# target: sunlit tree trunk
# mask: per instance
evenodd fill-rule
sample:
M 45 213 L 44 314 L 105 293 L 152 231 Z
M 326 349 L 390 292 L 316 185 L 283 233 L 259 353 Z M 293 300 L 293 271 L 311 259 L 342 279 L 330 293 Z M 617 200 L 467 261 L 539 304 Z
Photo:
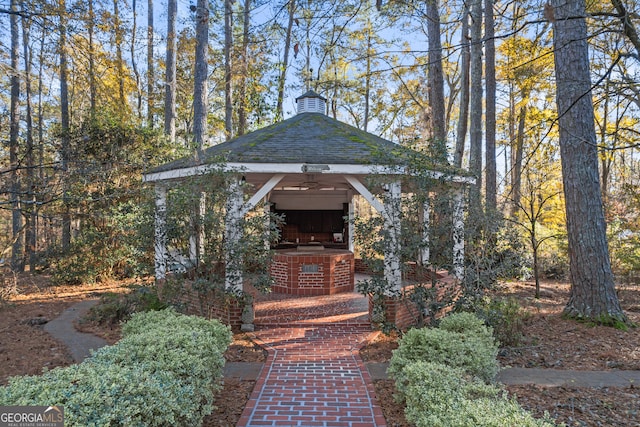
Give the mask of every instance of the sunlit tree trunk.
M 196 11 L 196 39 L 195 62 L 194 85 L 194 99 L 193 103 L 194 111 L 194 121 L 193 130 L 197 153 L 200 155 L 207 141 L 207 130 L 208 94 L 207 88 L 208 68 L 208 45 L 209 17 L 208 0 L 198 0 Z
M 89 49 L 88 56 L 88 75 L 90 99 L 90 116 L 93 117 L 96 111 L 96 103 L 97 93 L 95 75 L 95 46 L 94 35 L 95 23 L 94 0 L 88 0 L 88 8 L 89 16 L 87 17 L 86 24 L 88 36 Z
M 443 163 L 447 163 L 446 138 L 445 108 L 444 89 L 444 80 L 442 64 L 442 52 L 439 8 L 439 4 L 438 0 L 429 0 L 426 2 L 427 20 L 428 44 L 429 48 L 428 59 L 429 64 L 428 71 L 428 85 L 429 103 L 431 111 L 430 120 L 431 118 L 432 140 L 432 151 L 436 156 L 437 160 Z
M 224 43 L 225 79 L 225 132 L 227 141 L 233 137 L 232 117 L 233 113 L 232 94 L 232 67 L 231 60 L 232 56 L 233 38 L 232 28 L 233 22 L 233 4 L 232 0 L 225 0 L 224 5 L 225 28 Z
M 136 4 L 137 4 L 136 0 L 132 0 L 132 27 L 130 43 L 131 66 L 135 77 L 136 83 L 137 109 L 137 114 L 140 119 L 142 118 L 142 102 L 143 92 L 141 79 L 140 74 L 138 70 L 136 58 L 136 54 L 135 50 L 136 46 L 137 18 Z
M 116 63 L 118 79 L 119 101 L 122 109 L 125 107 L 126 103 L 124 76 L 124 60 L 122 51 L 123 37 L 123 31 L 121 23 L 119 8 L 119 0 L 113 0 L 114 16 L 113 20 L 116 52 Z
M 461 38 L 461 67 L 459 117 L 457 126 L 456 143 L 453 162 L 456 167 L 460 168 L 462 165 L 462 160 L 464 156 L 464 152 L 469 116 L 469 81 L 470 55 L 469 32 L 469 14 L 468 9 L 465 5 L 462 21 Z
M 278 81 L 278 90 L 276 110 L 276 122 L 282 120 L 284 114 L 283 109 L 284 94 L 287 70 L 291 45 L 292 30 L 295 17 L 296 1 L 294 0 L 289 0 L 288 8 L 289 16 L 285 38 L 284 50 L 283 55 L 283 60 L 281 65 L 280 74 Z
M 147 126 L 150 128 L 154 128 L 154 91 L 155 75 L 154 52 L 154 18 L 153 14 L 154 8 L 153 0 L 148 0 L 147 5 Z
M 598 160 L 587 41 L 588 37 L 585 15 L 585 0 L 551 0 L 553 11 L 554 55 L 556 79 L 556 98 L 558 111 L 559 137 L 566 211 L 571 283 L 569 300 L 564 311 L 565 315 L 611 325 L 628 320 L 622 310 L 616 294 L 606 238 L 606 226 L 603 209 L 598 172 Z
M 522 104 L 519 115 L 517 132 L 515 136 L 515 143 L 512 147 L 513 153 L 512 157 L 513 161 L 511 172 L 511 180 L 512 184 L 511 191 L 511 211 L 510 215 L 513 217 L 517 216 L 521 202 L 522 165 L 524 148 L 524 138 L 527 110 L 527 104 Z
M 367 40 L 366 65 L 365 74 L 365 98 L 363 125 L 363 130 L 366 132 L 368 129 L 370 106 L 371 77 L 371 55 L 373 54 L 372 49 L 372 33 L 371 22 L 368 16 L 367 18 L 366 36 Z
M 485 157 L 486 171 L 485 194 L 486 202 L 485 209 L 489 212 L 493 212 L 497 210 L 497 191 L 496 187 L 497 183 L 496 146 L 496 81 L 494 27 L 493 6 L 494 0 L 485 0 L 485 71 L 486 92 L 485 99 L 485 121 L 486 125 L 485 132 Z
M 242 135 L 246 132 L 247 122 L 247 101 L 246 96 L 248 77 L 248 58 L 250 15 L 250 0 L 245 0 L 244 4 L 243 19 L 243 32 L 241 68 L 242 67 L 238 99 L 239 97 L 238 116 L 238 127 L 237 134 L 238 136 Z
M 471 25 L 470 72 L 470 171 L 476 178 L 476 185 L 471 187 L 470 194 L 470 208 L 476 212 L 480 212 L 480 194 L 482 187 L 482 99 L 483 92 L 482 83 L 482 0 L 473 0 L 470 7 Z
M 167 38 L 165 70 L 165 94 L 164 125 L 165 133 L 171 141 L 175 141 L 176 135 L 176 57 L 177 44 L 176 29 L 177 0 L 168 0 L 168 15 Z

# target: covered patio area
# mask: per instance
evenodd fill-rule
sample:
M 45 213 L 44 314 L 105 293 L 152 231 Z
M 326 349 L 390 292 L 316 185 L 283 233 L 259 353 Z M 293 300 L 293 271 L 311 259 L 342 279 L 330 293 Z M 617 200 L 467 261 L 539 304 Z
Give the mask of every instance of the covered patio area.
M 355 196 L 361 196 L 382 219 L 380 234 L 384 241 L 384 280 L 389 286 L 389 296 L 401 294 L 403 286 L 402 233 L 403 197 L 417 189 L 409 162 L 419 153 L 325 116 L 326 99 L 311 91 L 298 98 L 298 114 L 290 119 L 212 147 L 194 157 L 184 158 L 153 169 L 144 175 L 144 180 L 154 184 L 156 196 L 155 239 L 155 264 L 156 280 L 165 281 L 176 250 L 170 247 L 167 235 L 167 211 L 170 191 L 191 178 L 198 177 L 206 181 L 207 174 L 222 170 L 225 188 L 204 188 L 208 192 L 224 192 L 227 199 L 219 216 L 224 218 L 224 258 L 222 262 L 224 287 L 227 292 L 237 295 L 249 293 L 242 248 L 245 235 L 245 219 L 249 216 L 276 214 L 285 220 L 278 232 L 278 241 L 265 241 L 264 248 L 275 252 L 270 273 L 275 282 L 271 289 L 279 294 L 288 294 L 287 301 L 297 296 L 328 295 L 353 292 L 358 261 L 355 257 Z M 452 219 L 451 276 L 461 280 L 464 273 L 464 237 L 465 187 L 475 181 L 469 176 L 429 169 L 425 177 L 436 186 L 445 183 L 453 193 Z M 416 262 L 426 269 L 430 264 L 430 228 L 434 215 L 428 193 L 415 215 L 419 224 L 412 232 L 422 239 Z M 194 226 L 186 254 L 177 254 L 197 268 L 205 254 L 205 232 Z M 226 310 L 226 320 L 236 325 L 240 320 L 241 308 L 233 314 Z M 201 203 L 198 215 L 204 216 L 204 209 Z M 261 297 L 255 296 L 254 301 L 259 302 Z M 201 200 L 207 199 L 204 191 Z

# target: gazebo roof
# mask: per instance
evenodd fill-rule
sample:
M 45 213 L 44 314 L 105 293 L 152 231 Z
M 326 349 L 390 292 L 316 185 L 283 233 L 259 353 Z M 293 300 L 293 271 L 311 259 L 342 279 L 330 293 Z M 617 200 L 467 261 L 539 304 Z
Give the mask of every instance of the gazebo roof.
M 154 168 L 149 174 L 193 167 L 221 159 L 229 163 L 299 164 L 303 163 L 322 164 L 365 165 L 375 164 L 396 165 L 403 164 L 410 150 L 392 142 L 339 121 L 320 113 L 307 113 L 298 114 L 286 120 L 211 147 L 205 150 L 199 162 L 192 156 L 183 158 Z

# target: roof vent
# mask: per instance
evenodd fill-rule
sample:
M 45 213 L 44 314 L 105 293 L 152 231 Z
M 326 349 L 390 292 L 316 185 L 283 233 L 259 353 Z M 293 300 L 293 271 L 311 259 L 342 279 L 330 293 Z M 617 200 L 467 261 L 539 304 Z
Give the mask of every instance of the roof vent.
M 297 107 L 297 114 L 308 112 L 318 113 L 325 114 L 326 108 L 326 98 L 323 97 L 315 92 L 311 90 L 297 98 L 296 97 Z

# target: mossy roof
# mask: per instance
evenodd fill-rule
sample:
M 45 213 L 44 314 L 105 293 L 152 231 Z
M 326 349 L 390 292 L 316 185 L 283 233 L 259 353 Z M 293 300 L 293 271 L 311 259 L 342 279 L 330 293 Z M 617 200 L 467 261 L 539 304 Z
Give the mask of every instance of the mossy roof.
M 325 164 L 374 164 L 395 165 L 404 164 L 410 150 L 392 142 L 339 121 L 323 114 L 310 112 L 298 114 L 286 120 L 244 135 L 206 149 L 199 163 L 209 163 L 222 159 L 229 163 L 302 163 Z M 161 172 L 191 167 L 198 164 L 194 157 L 190 156 L 157 167 L 149 172 Z

